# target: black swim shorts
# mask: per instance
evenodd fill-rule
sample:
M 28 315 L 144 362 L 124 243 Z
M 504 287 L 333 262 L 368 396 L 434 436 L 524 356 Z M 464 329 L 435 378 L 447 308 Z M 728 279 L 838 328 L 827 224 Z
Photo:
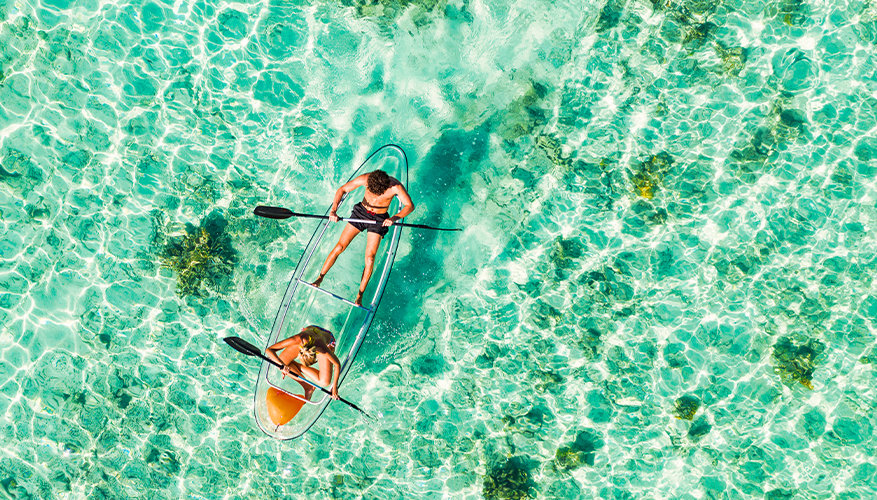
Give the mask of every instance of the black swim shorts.
M 360 231 L 365 230 L 369 232 L 376 233 L 383 237 L 388 232 L 389 228 L 382 225 L 383 221 L 390 217 L 388 213 L 379 214 L 367 210 L 361 203 L 357 203 L 354 207 L 351 216 L 352 219 L 372 220 L 377 222 L 375 224 L 348 222 L 353 226 Z

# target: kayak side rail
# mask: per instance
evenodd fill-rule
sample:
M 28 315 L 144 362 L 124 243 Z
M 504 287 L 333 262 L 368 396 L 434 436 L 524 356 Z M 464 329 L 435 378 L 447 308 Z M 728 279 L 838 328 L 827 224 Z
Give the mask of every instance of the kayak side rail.
M 351 306 L 356 307 L 365 311 L 371 310 L 339 296 L 320 287 L 314 285 L 299 278 L 296 280 L 301 284 L 324 293 Z

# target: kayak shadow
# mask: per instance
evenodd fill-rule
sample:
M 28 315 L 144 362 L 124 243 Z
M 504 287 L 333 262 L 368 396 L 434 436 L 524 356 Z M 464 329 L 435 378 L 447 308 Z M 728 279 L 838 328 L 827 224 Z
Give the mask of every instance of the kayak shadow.
M 424 334 L 414 337 L 416 331 L 426 332 L 426 328 L 417 328 L 423 317 L 421 309 L 425 293 L 443 280 L 446 250 L 457 244 L 462 233 L 415 229 L 406 229 L 402 236 L 411 244 L 413 250 L 394 265 L 374 320 L 359 357 L 370 371 L 379 371 L 394 360 L 417 346 Z M 405 222 L 420 223 L 440 227 L 460 227 L 460 214 L 463 204 L 454 200 L 470 200 L 472 195 L 470 186 L 462 181 L 464 172 L 475 170 L 487 156 L 490 127 L 486 124 L 471 131 L 457 130 L 446 130 L 421 162 L 417 170 L 416 181 L 411 183 L 409 192 L 416 207 L 412 220 Z

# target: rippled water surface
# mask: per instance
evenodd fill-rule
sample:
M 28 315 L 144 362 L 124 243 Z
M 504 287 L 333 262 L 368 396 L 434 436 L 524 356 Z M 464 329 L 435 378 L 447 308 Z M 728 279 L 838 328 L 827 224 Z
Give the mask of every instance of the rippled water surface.
M 477 0 L 348 0 L 317 2 L 124 2 L 0 0 L 0 496 L 7 498 L 353 498 L 864 499 L 876 497 L 875 379 L 877 144 L 877 2 L 733 1 L 486 2 Z M 251 211 L 259 203 L 323 214 L 335 189 L 371 151 L 392 141 L 408 152 L 414 212 L 408 221 L 465 229 L 458 233 L 405 230 L 383 303 L 341 394 L 382 417 L 370 425 L 343 405 L 333 405 L 303 440 L 280 443 L 260 433 L 251 414 L 258 363 L 226 347 L 221 338 L 235 334 L 263 346 L 287 281 L 316 223 L 259 219 Z

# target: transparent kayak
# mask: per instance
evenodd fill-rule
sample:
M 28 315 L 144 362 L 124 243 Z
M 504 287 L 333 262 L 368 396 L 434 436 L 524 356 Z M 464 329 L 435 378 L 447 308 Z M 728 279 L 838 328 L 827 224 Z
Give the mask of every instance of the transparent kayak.
M 333 332 L 337 343 L 335 353 L 340 362 L 339 392 L 344 398 L 343 382 L 367 333 L 385 288 L 398 246 L 402 228 L 394 225 L 383 238 L 376 256 L 372 275 L 360 306 L 352 303 L 358 291 L 364 265 L 365 233 L 357 235 L 329 272 L 318 289 L 310 284 L 317 278 L 325 259 L 336 243 L 346 223 L 322 220 L 311 238 L 289 283 L 265 347 L 298 333 L 306 326 L 315 325 Z M 304 401 L 302 386 L 291 377 L 283 378 L 278 368 L 263 361 L 257 380 L 254 401 L 255 417 L 260 428 L 268 435 L 283 440 L 298 438 L 310 429 L 323 413 L 332 399 L 319 389 L 313 392 L 310 401 Z M 368 157 L 349 179 L 380 168 L 397 179 L 408 189 L 408 163 L 404 151 L 396 145 L 385 145 Z M 354 205 L 362 200 L 364 187 L 348 194 L 337 210 L 339 217 L 348 218 Z M 388 213 L 393 214 L 399 210 L 399 199 L 394 197 Z M 285 415 L 279 421 L 290 420 L 278 426 L 278 412 Z

